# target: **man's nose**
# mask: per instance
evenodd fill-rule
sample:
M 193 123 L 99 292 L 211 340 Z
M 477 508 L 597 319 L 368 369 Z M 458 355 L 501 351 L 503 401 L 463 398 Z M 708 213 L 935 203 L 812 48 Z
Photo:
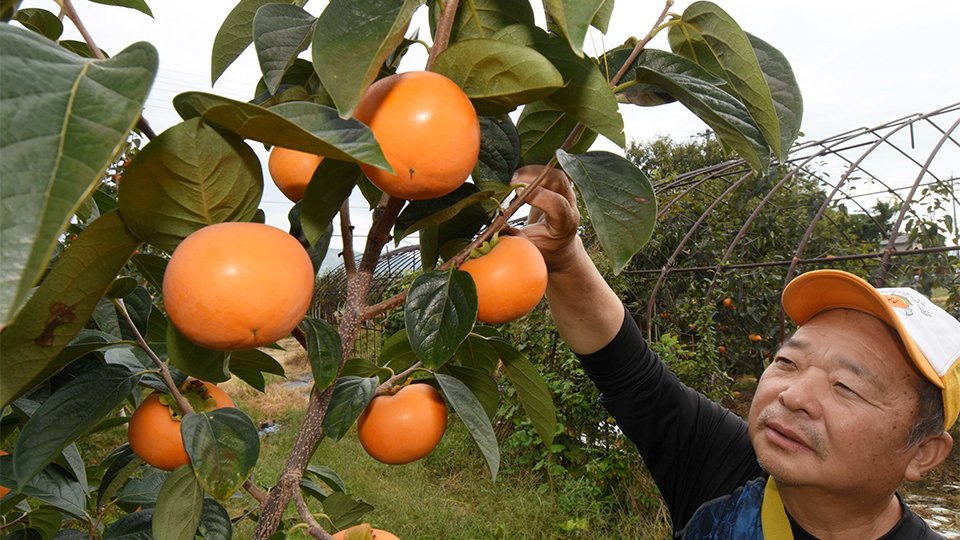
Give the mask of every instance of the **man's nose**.
M 793 412 L 802 412 L 812 418 L 819 418 L 822 413 L 821 401 L 829 390 L 829 386 L 826 382 L 826 378 L 815 370 L 809 369 L 799 374 L 778 394 L 778 399 L 783 406 Z

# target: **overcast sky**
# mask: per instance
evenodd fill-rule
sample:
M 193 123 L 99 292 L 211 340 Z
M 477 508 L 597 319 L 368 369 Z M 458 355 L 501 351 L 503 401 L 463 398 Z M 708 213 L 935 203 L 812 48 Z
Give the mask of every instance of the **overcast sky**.
M 777 47 L 790 61 L 804 97 L 803 140 L 820 139 L 858 127 L 870 127 L 913 113 L 926 112 L 960 101 L 960 63 L 957 59 L 960 0 L 936 0 L 928 2 L 878 2 L 874 0 L 808 0 L 802 1 L 734 0 L 718 2 L 744 29 Z M 235 2 L 219 0 L 146 0 L 155 14 L 153 19 L 135 11 L 75 0 L 76 8 L 100 47 L 113 54 L 135 41 L 150 41 L 160 52 L 160 70 L 144 114 L 157 133 L 180 121 L 170 102 L 177 93 L 190 90 L 213 92 L 244 101 L 250 99 L 260 74 L 252 47 L 210 88 L 210 58 L 214 36 Z M 704 130 L 705 126 L 681 105 L 676 103 L 651 109 L 622 105 L 627 139 L 641 142 L 665 133 L 679 140 Z M 652 1 L 619 0 L 606 37 L 593 30 L 587 40 L 586 49 L 608 49 L 633 36 L 644 36 L 664 5 Z M 262 205 L 271 224 L 287 229 L 286 214 L 291 205 L 267 178 Z M 422 69 L 425 57 L 418 52 L 408 57 L 401 70 Z M 21 7 L 40 7 L 57 12 L 53 0 L 25 0 Z M 327 3 L 315 0 L 305 7 L 311 14 L 319 14 Z M 664 32 L 648 46 L 669 50 Z M 601 138 L 593 148 L 618 151 L 612 143 Z M 261 157 L 266 171 L 266 154 L 260 144 L 251 144 Z M 678 0 L 672 10 L 679 13 L 692 2 Z M 360 231 L 363 207 L 353 213 Z M 414 21 L 423 25 L 423 8 Z M 67 26 L 66 38 L 78 36 Z M 424 23 L 420 36 L 430 34 Z M 339 237 L 334 238 L 335 251 L 339 251 Z

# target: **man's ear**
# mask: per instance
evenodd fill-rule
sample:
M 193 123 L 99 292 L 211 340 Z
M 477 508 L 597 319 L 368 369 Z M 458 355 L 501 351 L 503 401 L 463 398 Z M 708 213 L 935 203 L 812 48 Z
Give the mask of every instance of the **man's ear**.
M 914 456 L 908 464 L 907 468 L 904 474 L 905 479 L 912 482 L 920 480 L 925 473 L 939 465 L 948 457 L 953 445 L 953 440 L 951 436 L 948 432 L 944 431 L 937 435 L 929 437 L 920 443 L 914 450 Z

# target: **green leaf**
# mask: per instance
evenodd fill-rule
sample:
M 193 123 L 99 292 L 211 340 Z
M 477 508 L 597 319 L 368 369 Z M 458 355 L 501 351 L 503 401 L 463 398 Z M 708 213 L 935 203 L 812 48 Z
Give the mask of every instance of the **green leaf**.
M 615 0 L 601 0 L 601 3 L 591 23 L 591 25 L 598 29 L 601 33 L 606 34 L 608 30 L 608 26 L 613 12 Z
M 109 526 L 104 535 L 104 540 L 147 540 L 152 539 L 152 527 L 153 507 L 148 509 L 137 511 L 123 516 Z
M 333 107 L 333 101 L 322 85 L 319 78 L 310 62 L 301 58 L 296 58 L 283 75 L 275 91 L 271 92 L 267 87 L 266 82 L 261 78 L 257 85 L 252 103 L 267 108 L 290 101 L 308 101 Z
M 561 74 L 565 85 L 548 96 L 548 101 L 555 105 L 588 128 L 601 134 L 622 148 L 626 146 L 623 121 L 618 109 L 617 99 L 607 80 L 594 59 L 576 56 L 559 36 L 551 35 L 537 28 L 511 26 L 498 33 L 496 38 L 524 44 L 535 49 L 552 63 Z
M 468 388 L 482 406 L 488 419 L 492 422 L 498 409 L 500 394 L 497 383 L 492 377 L 490 373 L 480 369 L 455 365 L 449 363 L 440 368 L 439 372 L 456 378 Z
M 540 373 L 527 357 L 505 340 L 495 338 L 490 341 L 499 353 L 507 376 L 517 392 L 517 396 L 523 408 L 543 442 L 548 451 L 552 446 L 557 424 L 556 408 L 553 402 L 550 390 Z
M 199 531 L 205 540 L 231 540 L 233 536 L 232 522 L 228 512 L 221 504 L 210 498 L 204 498 L 203 500 L 201 517 L 199 525 Z
M 683 74 L 659 73 L 643 67 L 637 67 L 636 76 L 638 81 L 655 85 L 663 89 L 674 97 L 711 127 L 723 144 L 733 149 L 758 173 L 765 174 L 769 167 L 770 154 L 762 135 L 756 126 L 743 104 L 733 96 L 706 81 Z
M 493 39 L 472 39 L 455 43 L 438 55 L 432 69 L 450 79 L 460 86 L 471 100 L 479 115 L 496 115 L 510 112 L 520 105 L 533 102 L 551 94 L 564 84 L 562 76 L 548 59 L 532 48 Z
M 519 118 L 517 126 L 521 145 L 521 165 L 538 164 L 545 164 L 552 159 L 556 150 L 561 147 L 563 143 L 576 126 L 578 121 L 554 104 L 543 101 L 539 101 L 525 106 Z M 585 128 L 570 151 L 574 153 L 584 151 L 592 145 L 596 138 L 597 133 Z
M 87 44 L 83 41 L 71 40 L 60 40 L 58 43 L 61 47 L 83 58 L 92 59 L 96 59 L 96 56 Z M 101 49 L 100 51 L 105 57 L 109 58 L 109 55 Z
M 544 5 L 548 21 L 558 28 L 560 34 L 565 36 L 571 50 L 579 57 L 583 57 L 583 44 L 589 27 L 594 20 L 605 0 L 545 0 Z
M 447 401 L 453 408 L 465 425 L 479 448 L 486 461 L 492 477 L 495 481 L 499 469 L 500 457 L 496 436 L 489 419 L 482 405 L 465 384 L 455 377 L 438 373 L 436 377 Z
M 368 164 L 392 171 L 369 128 L 357 120 L 339 118 L 335 110 L 320 104 L 301 102 L 284 103 L 269 109 L 219 96 L 197 92 L 187 92 L 174 97 L 174 107 L 184 117 L 202 116 L 204 120 L 245 138 L 341 160 Z
M 485 186 L 485 182 L 492 180 L 508 186 L 519 164 L 520 158 L 520 142 L 517 128 L 509 117 L 505 115 L 500 117 L 488 116 L 480 116 L 481 133 L 479 157 L 471 176 L 482 190 Z
M 320 319 L 306 317 L 299 326 L 306 336 L 307 353 L 311 366 L 315 386 L 317 391 L 322 391 L 328 388 L 336 380 L 341 358 L 341 339 L 335 327 Z
M 144 241 L 170 252 L 188 235 L 208 225 L 229 221 L 251 221 L 263 192 L 263 180 L 259 159 L 250 147 L 237 137 L 222 133 L 198 119 L 190 119 L 168 129 L 144 147 L 125 172 L 118 193 L 121 212 L 132 232 Z
M 117 212 L 112 212 L 96 220 L 84 230 L 64 253 L 22 310 L 14 324 L 3 330 L 0 347 L 0 407 L 5 406 L 17 397 L 79 357 L 76 350 L 60 355 L 89 319 L 100 299 L 139 243 L 124 226 Z
M 318 19 L 311 46 L 314 67 L 324 86 L 332 98 L 341 116 L 345 118 L 351 116 L 366 88 L 376 79 L 381 67 L 396 47 L 400 45 L 413 14 L 423 2 L 422 0 L 331 0 Z
M 373 510 L 373 506 L 362 501 L 355 500 L 344 493 L 340 492 L 334 492 L 324 499 L 322 504 L 324 512 L 331 520 L 335 528 L 341 529 L 357 524 L 363 516 Z
M 0 21 L 5 22 L 9 22 L 13 17 L 20 6 L 23 0 L 0 0 Z
M 5 127 L 0 132 L 0 202 L 4 209 L 0 230 L 0 326 L 7 326 L 26 300 L 29 292 L 46 269 L 61 234 L 74 213 L 96 188 L 104 171 L 126 142 L 127 134 L 137 121 L 157 70 L 157 52 L 147 43 L 134 44 L 113 58 L 102 61 L 90 61 L 79 58 L 50 41 L 29 31 L 3 23 L 0 30 L 0 119 Z
M 298 54 L 309 46 L 316 18 L 298 6 L 285 4 L 269 4 L 258 9 L 253 21 L 253 40 L 263 75 L 264 81 L 270 93 L 275 94 L 284 74 L 296 59 Z
M 781 152 L 780 159 L 784 160 L 797 137 L 801 126 L 803 111 L 802 95 L 789 62 L 781 52 L 766 42 L 748 33 L 747 35 L 753 47 L 767 83 L 770 89 L 779 120 L 781 141 Z
M 337 379 L 335 388 L 322 423 L 324 434 L 336 441 L 340 440 L 348 431 L 372 399 L 379 383 L 377 377 L 362 378 L 358 377 L 341 376 Z
M 315 171 L 313 176 L 304 193 L 300 211 L 300 222 L 307 240 L 312 245 L 316 243 L 328 229 L 333 219 L 339 212 L 343 202 L 347 200 L 362 173 L 357 165 L 353 163 L 331 159 L 323 159 Z
M 226 382 L 230 377 L 228 366 L 230 355 L 224 351 L 208 349 L 192 342 L 179 332 L 173 324 L 169 324 L 167 328 L 166 346 L 169 362 L 185 374 L 209 382 Z
M 776 156 L 782 155 L 780 125 L 771 92 L 749 38 L 732 17 L 715 4 L 705 1 L 697 1 L 687 7 L 683 13 L 679 24 L 670 28 L 668 36 L 671 47 L 677 53 L 688 57 L 710 69 L 715 65 L 719 65 L 732 90 L 742 102 Z M 705 63 L 698 60 L 706 57 Z
M 461 0 L 451 30 L 450 43 L 471 39 L 490 38 L 499 30 L 513 24 L 535 25 L 535 17 L 530 2 L 519 2 L 515 0 Z M 439 7 L 442 2 L 432 2 L 430 8 L 431 33 L 436 33 L 436 24 L 440 15 Z
M 665 51 L 653 49 L 645 49 L 639 54 L 631 67 L 630 75 L 635 77 L 635 71 L 637 67 L 643 67 L 649 70 L 663 74 L 676 75 L 685 75 L 715 85 L 724 84 L 724 79 L 715 76 L 698 64 L 682 56 Z M 642 106 L 655 106 L 676 101 L 676 98 L 667 93 L 660 87 L 649 84 L 636 83 L 627 87 L 618 94 L 618 100 Z M 611 69 L 618 69 L 626 59 L 632 49 L 620 48 L 608 53 Z
M 132 475 L 122 489 L 116 500 L 133 506 L 144 505 L 154 506 L 156 502 L 159 491 L 166 478 L 170 473 L 148 466 L 139 468 L 134 475 Z
M 574 183 L 582 196 L 601 244 L 611 263 L 615 273 L 619 273 L 628 265 L 630 260 L 650 239 L 656 222 L 657 202 L 653 189 L 646 175 L 633 163 L 621 156 L 607 152 L 599 151 L 576 155 L 557 150 L 557 157 L 560 165 Z
M 181 423 L 181 431 L 187 453 L 200 484 L 204 491 L 220 501 L 224 501 L 239 489 L 249 476 L 259 457 L 260 445 L 257 429 L 249 417 L 238 409 L 228 407 L 201 413 L 186 414 Z
M 238 368 L 268 373 L 284 377 L 285 375 L 284 367 L 270 355 L 258 349 L 245 349 L 231 352 L 229 365 L 231 370 Z
M 137 254 L 132 257 L 131 261 L 143 277 L 158 290 L 162 290 L 163 276 L 169 259 L 157 255 L 147 254 Z
M 402 329 L 386 339 L 382 347 L 378 361 L 380 365 L 388 367 L 396 373 L 407 369 L 418 361 L 409 340 L 406 329 Z
M 50 40 L 56 41 L 61 35 L 63 31 L 63 25 L 59 18 L 54 14 L 46 10 L 37 8 L 25 8 L 17 11 L 13 19 L 20 23 L 26 28 Z
M 453 269 L 445 271 L 433 271 L 425 273 L 416 278 L 409 288 L 404 308 L 404 320 L 411 345 L 416 354 L 428 368 L 434 369 L 444 364 L 454 353 L 460 344 L 469 334 L 476 320 L 477 306 L 476 286 L 468 273 Z
M 155 540 L 193 540 L 200 522 L 203 508 L 203 492 L 191 466 L 187 464 L 179 467 L 168 476 L 161 487 L 154 510 L 152 524 L 152 532 Z
M 28 515 L 28 523 L 31 529 L 39 532 L 42 539 L 52 539 L 61 529 L 62 520 L 60 511 L 54 507 L 44 505 L 31 511 Z M 64 539 L 58 537 L 58 540 Z
M 241 0 L 227 16 L 218 31 L 214 41 L 211 59 L 211 84 L 212 86 L 223 73 L 244 51 L 253 42 L 253 23 L 256 13 L 260 7 L 273 3 L 284 3 L 302 6 L 306 0 Z
M 104 502 L 111 501 L 120 489 L 130 477 L 144 462 L 134 454 L 127 442 L 111 453 L 112 459 L 102 477 L 97 492 L 97 499 L 96 503 L 98 510 Z
M 0 456 L 0 484 L 9 488 L 14 492 L 18 492 L 46 503 L 80 519 L 87 519 L 87 514 L 85 509 L 86 493 L 83 486 L 68 472 L 57 464 L 50 464 L 39 474 L 23 485 L 17 485 L 13 471 L 15 455 Z
M 141 12 L 151 17 L 154 17 L 150 9 L 144 0 L 91 0 L 92 2 L 100 4 L 123 7 L 133 9 Z
M 346 485 L 341 477 L 332 469 L 326 466 L 318 465 L 309 465 L 305 471 L 306 474 L 313 476 L 320 480 L 325 484 L 335 491 L 346 493 Z
M 461 345 L 457 350 L 455 357 L 456 363 L 463 366 L 478 369 L 488 374 L 493 374 L 500 361 L 500 354 L 491 344 L 488 340 L 478 334 L 472 333 Z
M 120 366 L 103 365 L 94 371 L 87 371 L 60 388 L 44 402 L 23 427 L 14 450 L 14 467 L 18 485 L 27 483 L 57 457 L 72 442 L 92 428 L 103 418 L 114 411 L 127 397 L 137 384 L 139 376 Z
M 490 199 L 494 195 L 493 191 L 478 191 L 475 185 L 470 183 L 464 183 L 452 192 L 435 199 L 419 201 L 410 201 L 398 217 L 394 227 L 395 244 L 399 244 L 400 240 L 415 232 L 419 231 L 430 225 L 438 225 L 451 219 L 457 215 L 465 208 Z

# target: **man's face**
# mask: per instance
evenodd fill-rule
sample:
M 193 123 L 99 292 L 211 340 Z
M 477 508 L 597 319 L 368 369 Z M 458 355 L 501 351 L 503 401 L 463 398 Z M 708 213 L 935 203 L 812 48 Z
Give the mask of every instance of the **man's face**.
M 892 330 L 872 316 L 849 310 L 831 310 L 818 315 L 801 327 L 783 345 L 761 378 L 749 414 L 750 437 L 761 465 L 782 484 L 818 487 L 834 492 L 874 490 L 891 493 L 901 481 L 909 459 L 909 452 L 904 451 L 909 431 L 914 424 L 918 403 L 916 386 L 919 376 Z

